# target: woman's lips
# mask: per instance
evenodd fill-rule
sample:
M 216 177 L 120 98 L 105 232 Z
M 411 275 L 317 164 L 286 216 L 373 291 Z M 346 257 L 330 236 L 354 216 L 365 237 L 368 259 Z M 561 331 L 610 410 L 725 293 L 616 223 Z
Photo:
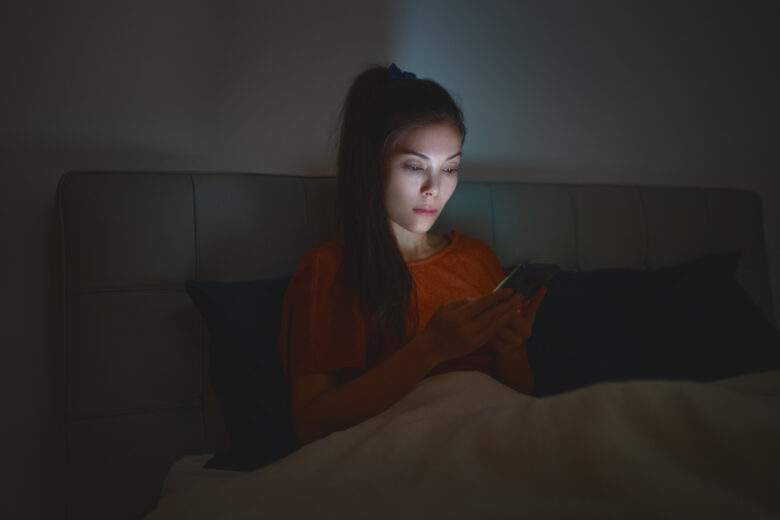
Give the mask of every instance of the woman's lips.
M 431 216 L 436 214 L 438 210 L 429 210 L 419 209 L 415 208 L 413 211 L 417 214 L 423 215 L 427 215 Z

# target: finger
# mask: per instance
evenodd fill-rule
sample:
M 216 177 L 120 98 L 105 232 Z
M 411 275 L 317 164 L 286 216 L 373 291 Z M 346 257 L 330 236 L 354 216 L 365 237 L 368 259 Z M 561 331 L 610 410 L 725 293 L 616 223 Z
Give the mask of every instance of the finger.
M 468 304 L 469 303 L 468 299 L 458 299 L 460 300 L 455 300 L 448 302 L 448 304 L 451 308 L 456 309 Z
M 477 299 L 473 297 L 468 297 L 463 299 L 451 300 L 445 304 L 451 309 L 457 309 L 472 302 Z
M 517 348 L 523 343 L 525 342 L 525 338 L 523 334 L 515 330 L 508 328 L 500 331 L 502 342 L 507 344 L 513 348 Z
M 505 340 L 501 339 L 493 339 L 492 342 L 492 346 L 494 351 L 500 354 L 504 354 L 510 352 L 513 347 L 511 343 Z
M 535 302 L 540 299 L 543 298 L 547 291 L 547 286 L 541 286 L 535 290 L 533 294 L 529 297 L 525 297 L 525 301 L 530 303 Z
M 498 329 L 493 337 L 488 340 L 492 349 L 499 352 L 505 352 L 509 347 L 510 340 L 507 333 L 506 329 Z
M 510 344 L 514 340 L 511 330 L 507 327 L 504 328 L 500 329 L 496 332 L 495 338 L 503 345 L 506 344 Z
M 515 319 L 512 320 L 510 324 L 513 332 L 523 344 L 531 337 L 534 321 L 534 316 L 528 317 L 521 313 L 520 314 L 516 314 Z
M 529 303 L 525 313 L 527 317 L 531 319 L 532 322 L 534 319 L 538 309 L 540 306 L 542 301 L 547 293 L 547 287 L 543 286 L 537 292 Z
M 530 336 L 532 326 L 532 322 L 519 314 L 516 314 L 510 322 L 507 328 L 509 332 L 507 339 L 515 343 L 522 343 L 526 341 L 526 338 Z
M 515 333 L 521 333 L 530 330 L 532 322 L 524 314 L 524 310 L 519 311 L 521 312 L 516 312 L 510 321 L 508 327 Z
M 478 298 L 472 297 L 467 297 L 467 298 L 459 300 L 457 300 L 457 302 L 453 307 L 454 309 L 458 309 L 460 308 L 468 305 L 477 299 Z
M 519 306 L 519 298 L 510 298 L 485 312 L 478 317 L 475 324 L 477 330 L 482 332 L 478 336 L 480 343 L 486 341 L 496 333 L 499 329 L 503 328 L 512 320 L 516 313 L 516 310 Z
M 464 312 L 464 319 L 472 318 L 480 315 L 487 310 L 495 307 L 499 304 L 508 300 L 513 296 L 514 290 L 510 288 L 503 288 L 488 294 L 480 298 L 478 298 L 470 302 Z
M 548 288 L 546 286 L 542 286 L 537 293 L 534 298 L 536 306 L 538 307 L 541 302 L 545 297 L 548 292 Z
M 522 335 L 514 333 L 509 329 L 500 329 L 493 340 L 495 349 L 500 352 L 508 352 L 515 351 L 521 348 L 525 340 Z

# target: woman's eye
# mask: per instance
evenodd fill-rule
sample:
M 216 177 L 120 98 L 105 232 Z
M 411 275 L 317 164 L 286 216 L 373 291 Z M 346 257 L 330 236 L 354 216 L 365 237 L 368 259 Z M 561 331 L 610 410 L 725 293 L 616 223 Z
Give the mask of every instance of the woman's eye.
M 405 165 L 405 169 L 410 170 L 415 172 L 424 170 L 424 168 L 417 167 L 413 165 Z M 443 170 L 445 171 L 450 175 L 454 175 L 458 172 L 458 168 L 449 168 L 451 169 L 447 169 Z

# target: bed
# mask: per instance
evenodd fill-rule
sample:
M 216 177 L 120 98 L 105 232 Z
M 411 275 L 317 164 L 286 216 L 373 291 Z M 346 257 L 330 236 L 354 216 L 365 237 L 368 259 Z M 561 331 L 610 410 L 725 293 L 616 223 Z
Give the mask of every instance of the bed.
M 658 517 L 677 512 L 680 517 L 711 516 L 777 517 L 780 513 L 777 472 L 780 462 L 779 371 L 769 371 L 709 382 L 643 380 L 597 384 L 543 399 L 522 395 L 477 372 L 453 372 L 426 379 L 396 405 L 365 422 L 309 444 L 273 464 L 247 473 L 202 468 L 205 461 L 227 441 L 222 411 L 209 380 L 209 331 L 185 290 L 185 280 L 250 280 L 291 274 L 305 251 L 334 236 L 334 177 L 201 172 L 73 171 L 63 174 L 58 189 L 64 286 L 63 329 L 68 518 L 298 518 L 304 515 L 389 518 Z M 463 180 L 431 231 L 442 234 L 453 228 L 487 242 L 507 268 L 522 259 L 553 263 L 573 272 L 612 267 L 641 269 L 658 268 L 709 253 L 737 250 L 742 253 L 736 277 L 769 322 L 776 324 L 764 241 L 761 199 L 757 193 L 739 189 L 660 186 L 531 183 Z

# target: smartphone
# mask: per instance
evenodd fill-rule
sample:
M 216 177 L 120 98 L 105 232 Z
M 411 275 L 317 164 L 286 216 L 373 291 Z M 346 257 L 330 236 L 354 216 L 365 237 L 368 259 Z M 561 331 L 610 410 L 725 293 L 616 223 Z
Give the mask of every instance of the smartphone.
M 527 298 L 533 297 L 537 290 L 548 283 L 560 270 L 559 266 L 555 264 L 533 264 L 521 263 L 516 266 L 502 282 L 495 288 L 493 292 L 505 286 L 512 288 L 516 293 L 520 293 Z

